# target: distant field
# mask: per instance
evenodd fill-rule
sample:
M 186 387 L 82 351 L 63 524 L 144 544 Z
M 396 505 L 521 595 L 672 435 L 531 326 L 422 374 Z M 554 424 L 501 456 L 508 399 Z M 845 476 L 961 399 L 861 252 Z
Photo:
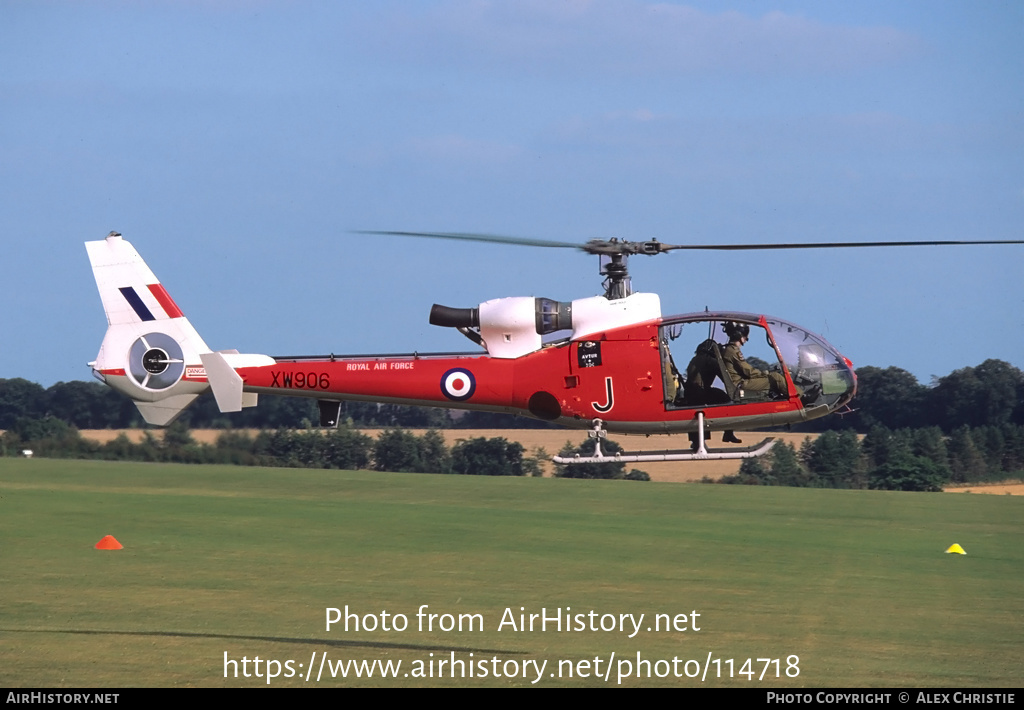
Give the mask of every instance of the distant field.
M 1024 484 L 1020 483 L 1000 483 L 996 484 L 981 484 L 969 486 L 958 486 L 944 488 L 945 492 L 974 493 L 978 493 L 994 495 L 1024 495 Z
M 327 658 L 320 686 L 529 686 L 537 676 L 533 662 L 547 662 L 538 685 L 615 686 L 618 672 L 647 668 L 651 677 L 623 679 L 622 685 L 796 687 L 1018 687 L 1022 674 L 1021 620 L 1024 616 L 1024 502 L 1018 497 L 802 489 L 46 460 L 0 459 L 0 589 L 0 686 L 264 686 L 264 678 L 224 677 L 225 657 L 254 673 L 253 659 L 291 661 L 292 677 L 272 679 L 271 685 L 316 685 L 300 677 Z M 503 615 L 567 609 L 616 625 L 620 614 L 645 614 L 640 631 L 498 630 Z M 347 606 L 364 620 L 405 614 L 410 626 L 403 631 L 325 629 L 325 608 Z M 397 678 L 330 678 L 330 664 L 349 660 L 402 662 Z M 453 622 L 479 615 L 484 629 L 419 631 L 416 614 L 421 605 Z M 516 677 L 437 678 L 437 660 L 497 668 Z M 99 552 L 92 546 L 107 533 L 115 535 L 126 548 Z M 675 630 L 648 631 L 655 613 L 677 623 Z M 434 660 L 435 677 L 403 676 Z M 943 554 L 955 541 L 967 556 Z M 701 668 L 707 677 L 685 677 Z
M 518 430 L 496 429 L 472 430 L 448 429 L 440 431 L 449 447 L 462 439 L 481 437 L 501 437 L 521 443 L 530 456 L 536 447 L 543 447 L 549 456 L 554 456 L 568 440 L 577 445 L 587 440 L 587 432 L 563 429 L 555 430 Z M 626 469 L 637 468 L 646 471 L 654 481 L 696 481 L 706 476 L 717 478 L 738 473 L 740 460 L 726 461 L 672 462 L 628 464 Z M 652 451 L 686 448 L 688 441 L 685 436 L 661 436 L 615 435 L 610 437 L 628 450 Z M 738 448 L 757 443 L 769 436 L 789 442 L 798 448 L 806 437 L 816 435 L 784 433 L 751 433 L 737 432 L 743 442 Z M 116 438 L 122 430 L 83 430 L 79 433 L 84 437 L 102 442 Z M 192 435 L 199 442 L 214 443 L 223 430 L 193 430 Z M 141 440 L 145 430 L 123 430 L 135 443 Z M 720 442 L 720 433 L 715 433 L 710 443 L 717 447 L 731 447 Z M 380 429 L 367 429 L 362 432 L 374 438 L 380 433 Z M 161 430 L 150 430 L 156 437 L 162 434 Z M 425 430 L 412 429 L 420 436 Z M 553 466 L 549 464 L 547 469 L 549 476 Z M 259 432 L 251 430 L 252 436 Z
M 478 437 L 501 437 L 521 443 L 530 456 L 539 447 L 543 448 L 549 457 L 555 455 L 567 441 L 578 445 L 586 440 L 586 432 L 571 430 L 517 430 L 495 429 L 467 430 L 449 429 L 440 431 L 449 447 L 461 440 Z M 714 479 L 736 474 L 741 464 L 739 460 L 725 461 L 676 462 L 627 464 L 627 469 L 638 468 L 647 472 L 653 481 L 668 482 L 686 482 L 699 481 L 705 476 Z M 687 440 L 681 436 L 619 436 L 611 437 L 628 450 L 655 451 L 671 448 L 683 448 Z M 1024 495 L 1024 483 L 1010 482 L 1001 484 L 985 484 L 969 486 L 947 487 L 944 491 L 1009 495 Z M 798 449 L 807 437 L 815 438 L 817 434 L 778 432 L 737 432 L 744 442 L 736 448 L 756 443 L 768 435 L 788 443 Z M 130 429 L 126 430 L 84 430 L 80 432 L 83 437 L 104 443 L 124 433 L 134 442 L 141 441 L 146 430 Z M 192 430 L 193 438 L 202 443 L 213 444 L 223 429 Z M 360 431 L 372 437 L 377 437 L 382 429 L 366 429 Z M 720 436 L 715 434 L 711 443 L 718 447 L 732 447 L 720 442 Z M 551 476 L 554 466 L 549 461 L 545 469 L 546 475 Z M 158 438 L 162 436 L 162 430 L 148 430 Z M 414 434 L 421 435 L 427 430 L 413 429 Z M 249 434 L 255 436 L 259 430 L 247 430 Z

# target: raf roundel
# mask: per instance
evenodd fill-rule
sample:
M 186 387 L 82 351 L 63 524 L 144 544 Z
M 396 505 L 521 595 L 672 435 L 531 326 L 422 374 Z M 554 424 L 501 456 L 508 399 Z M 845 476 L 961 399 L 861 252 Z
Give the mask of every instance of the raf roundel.
M 455 401 L 463 401 L 469 399 L 475 391 L 476 383 L 473 374 L 468 370 L 461 368 L 455 368 L 447 371 L 442 376 L 440 384 L 442 393 L 449 399 Z

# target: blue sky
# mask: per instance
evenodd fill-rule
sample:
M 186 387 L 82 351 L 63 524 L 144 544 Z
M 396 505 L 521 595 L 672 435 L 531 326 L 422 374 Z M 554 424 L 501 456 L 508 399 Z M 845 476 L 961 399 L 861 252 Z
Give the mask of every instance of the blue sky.
M 24 377 L 44 384 L 87 377 L 106 325 L 82 243 L 118 230 L 137 247 L 211 347 L 276 354 L 470 349 L 460 334 L 426 324 L 430 305 L 471 306 L 494 297 L 532 295 L 568 300 L 599 293 L 596 259 L 570 251 L 354 235 L 356 229 L 489 232 L 558 240 L 658 238 L 671 243 L 1024 238 L 1024 5 L 1019 2 L 698 2 L 588 1 L 232 2 L 7 2 L 0 5 L 0 193 L 5 260 L 0 285 L 0 378 Z M 922 380 L 996 357 L 1024 368 L 1024 246 L 744 254 L 682 253 L 631 262 L 635 288 L 661 294 L 664 313 L 733 309 L 777 315 L 823 334 L 857 365 L 900 366 Z

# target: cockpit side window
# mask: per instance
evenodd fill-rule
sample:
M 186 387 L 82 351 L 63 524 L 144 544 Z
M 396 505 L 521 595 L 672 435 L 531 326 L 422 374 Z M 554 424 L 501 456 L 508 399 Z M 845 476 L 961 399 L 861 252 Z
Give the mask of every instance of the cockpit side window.
M 740 323 L 714 319 L 662 326 L 661 338 L 663 374 L 666 409 L 673 409 L 712 406 L 787 397 L 787 387 L 771 337 L 764 328 L 754 323 Z M 746 329 L 747 336 L 741 341 L 732 337 L 738 330 Z

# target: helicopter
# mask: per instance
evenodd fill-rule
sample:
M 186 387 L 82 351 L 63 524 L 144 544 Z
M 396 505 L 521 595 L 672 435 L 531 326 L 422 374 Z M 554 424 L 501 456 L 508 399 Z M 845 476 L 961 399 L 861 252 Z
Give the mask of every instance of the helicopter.
M 592 456 L 553 457 L 556 463 L 683 461 L 751 458 L 767 453 L 776 442 L 770 437 L 752 446 L 712 448 L 705 444 L 713 430 L 722 432 L 725 441 L 739 443 L 732 431 L 778 427 L 847 411 L 858 386 L 852 362 L 819 335 L 783 319 L 756 313 L 706 311 L 664 317 L 658 295 L 633 291 L 627 264 L 629 256 L 654 256 L 678 250 L 748 250 L 1024 243 L 1020 241 L 845 242 L 800 244 L 676 245 L 656 241 L 591 240 L 582 244 L 470 233 L 367 231 L 363 234 L 452 239 L 574 249 L 600 257 L 604 294 L 566 302 L 534 297 L 500 297 L 467 309 L 433 304 L 428 322 L 459 331 L 478 348 L 468 352 L 273 357 L 230 350 L 211 350 L 133 246 L 114 230 L 104 239 L 85 243 L 109 325 L 97 356 L 89 365 L 96 378 L 132 399 L 149 425 L 168 426 L 200 395 L 211 390 L 221 413 L 256 406 L 260 393 L 315 398 L 321 427 L 337 427 L 342 402 L 347 400 L 511 413 L 588 431 L 595 444 Z M 659 452 L 602 452 L 601 441 L 609 434 L 686 434 L 690 447 Z M 738 349 L 747 345 L 749 362 Z

